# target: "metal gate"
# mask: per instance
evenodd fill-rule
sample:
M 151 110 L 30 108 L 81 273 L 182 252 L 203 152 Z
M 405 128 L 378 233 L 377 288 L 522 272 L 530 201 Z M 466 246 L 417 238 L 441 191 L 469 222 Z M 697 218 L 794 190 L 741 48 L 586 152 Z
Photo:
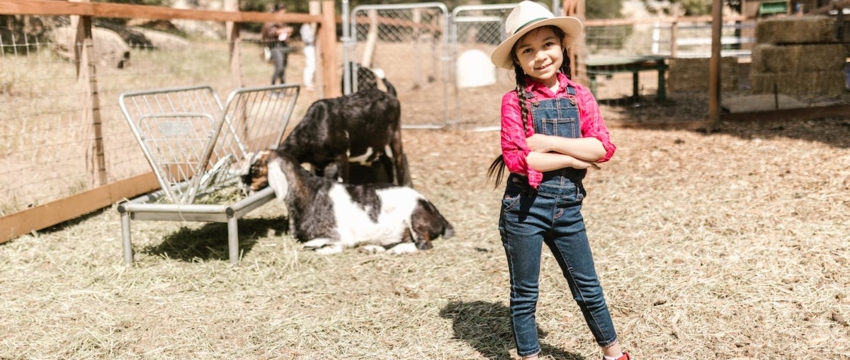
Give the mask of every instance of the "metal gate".
M 507 4 L 458 6 L 449 14 L 444 3 L 422 3 L 398 5 L 362 5 L 349 12 L 348 1 L 343 0 L 343 63 L 356 62 L 365 67 L 382 69 L 397 91 L 402 104 L 402 128 L 438 129 L 450 124 L 477 130 L 497 130 L 500 125 L 500 98 L 481 97 L 480 86 L 496 86 L 507 91 L 516 87 L 512 71 L 494 68 L 488 56 L 498 44 L 505 39 L 504 21 L 516 3 Z M 473 73 L 477 76 L 492 70 L 495 83 L 463 86 L 463 76 Z M 343 66 L 343 93 L 349 94 L 357 89 L 356 78 L 352 79 L 350 66 Z M 480 66 L 467 73 L 458 73 L 465 54 L 477 55 Z M 552 0 L 552 8 L 559 9 L 559 0 Z
M 348 19 L 349 26 L 343 23 L 344 63 L 356 62 L 364 67 L 383 70 L 387 78 L 393 85 L 402 104 L 402 128 L 436 129 L 444 127 L 450 121 L 449 78 L 451 58 L 448 39 L 449 17 L 447 7 L 441 3 L 425 3 L 390 5 L 363 5 L 355 7 L 349 17 L 347 13 L 348 4 L 346 0 L 343 5 L 343 20 Z M 343 90 L 347 95 L 357 88 L 357 83 L 351 83 L 350 66 L 344 66 Z
M 506 4 L 459 6 L 452 11 L 451 42 L 451 54 L 454 65 L 452 74 L 455 98 L 454 123 L 475 130 L 497 130 L 500 125 L 500 98 L 483 98 L 476 96 L 480 87 L 487 86 L 497 86 L 507 92 L 514 87 L 515 80 L 511 71 L 497 68 L 490 62 L 489 55 L 497 45 L 505 39 L 504 22 L 516 3 Z M 472 82 L 464 81 L 464 62 L 476 67 L 475 75 L 482 78 Z M 475 114 L 475 116 L 464 116 L 464 114 Z

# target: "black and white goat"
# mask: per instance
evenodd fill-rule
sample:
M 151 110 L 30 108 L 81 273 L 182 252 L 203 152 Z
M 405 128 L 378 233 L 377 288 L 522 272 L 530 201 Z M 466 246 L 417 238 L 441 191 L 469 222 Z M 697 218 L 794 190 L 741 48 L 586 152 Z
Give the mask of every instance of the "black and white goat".
M 345 183 L 367 183 L 381 181 L 401 185 L 411 185 L 411 180 L 402 145 L 400 122 L 401 107 L 397 97 L 375 88 L 362 90 L 350 95 L 334 98 L 316 100 L 307 110 L 304 117 L 277 149 L 289 154 L 301 163 L 310 163 L 315 174 L 332 179 L 340 179 Z M 371 168 L 376 164 L 385 171 L 379 178 L 351 179 L 349 163 L 356 163 L 363 167 Z
M 254 180 L 267 176 L 268 184 L 274 191 L 278 200 L 286 203 L 290 225 L 290 233 L 307 248 L 326 254 L 337 253 L 346 248 L 362 246 L 364 250 L 371 252 L 388 251 L 395 254 L 408 253 L 432 248 L 431 241 L 441 236 L 447 239 L 454 236 L 454 229 L 431 202 L 418 192 L 408 187 L 385 184 L 370 184 L 358 185 L 344 184 L 325 178 L 312 175 L 301 166 L 296 159 L 283 151 L 262 151 L 252 157 L 263 160 L 252 159 L 250 167 L 241 180 L 252 192 L 261 189 Z M 266 163 L 266 167 L 254 166 L 258 163 Z

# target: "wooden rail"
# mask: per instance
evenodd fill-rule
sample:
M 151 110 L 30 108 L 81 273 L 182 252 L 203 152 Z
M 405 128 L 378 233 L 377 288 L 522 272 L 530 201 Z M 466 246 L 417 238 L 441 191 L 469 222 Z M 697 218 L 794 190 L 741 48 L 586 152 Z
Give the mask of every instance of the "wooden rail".
M 656 18 L 636 19 L 590 19 L 584 20 L 584 25 L 587 27 L 599 27 L 617 25 L 652 24 L 659 23 L 699 22 L 712 22 L 712 16 L 690 16 L 688 17 Z M 748 18 L 741 16 L 727 16 L 722 21 L 727 22 L 744 21 Z
M 160 188 L 159 184 L 153 171 L 92 189 L 58 200 L 9 215 L 0 217 L 0 244 L 30 232 L 50 227 L 112 205 L 119 201 L 142 194 L 148 193 Z
M 280 14 L 255 12 L 238 12 L 180 9 L 141 5 L 76 2 L 49 0 L 2 0 L 0 4 L 0 14 L 15 15 L 72 15 L 98 17 L 123 18 L 134 18 L 164 20 L 179 19 L 230 22 L 272 22 L 276 21 L 298 23 L 321 22 L 323 17 L 315 15 L 291 13 Z

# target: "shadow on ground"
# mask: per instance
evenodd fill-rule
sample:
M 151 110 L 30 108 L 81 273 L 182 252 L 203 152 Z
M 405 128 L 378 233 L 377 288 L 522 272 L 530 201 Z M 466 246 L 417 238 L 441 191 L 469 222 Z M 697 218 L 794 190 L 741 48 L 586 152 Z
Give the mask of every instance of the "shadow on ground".
M 189 262 L 213 260 L 229 260 L 227 223 L 207 223 L 199 228 L 193 229 L 182 227 L 177 231 L 164 237 L 163 243 L 145 248 L 142 252 L 154 256 L 160 256 Z M 276 233 L 288 232 L 288 221 L 284 216 L 275 218 L 256 218 L 240 219 L 238 223 L 239 235 L 239 249 L 242 257 L 249 252 L 257 242 L 259 238 L 266 237 L 272 230 Z
M 479 301 L 468 302 L 458 301 L 452 301 L 440 310 L 440 316 L 453 321 L 452 326 L 455 338 L 467 342 L 483 356 L 488 359 L 495 360 L 508 360 L 512 359 L 508 349 L 515 347 L 510 325 L 509 309 L 500 303 Z M 581 355 L 570 353 L 541 341 L 541 356 L 558 360 L 586 360 Z M 539 337 L 544 340 L 548 334 L 544 331 L 538 328 Z

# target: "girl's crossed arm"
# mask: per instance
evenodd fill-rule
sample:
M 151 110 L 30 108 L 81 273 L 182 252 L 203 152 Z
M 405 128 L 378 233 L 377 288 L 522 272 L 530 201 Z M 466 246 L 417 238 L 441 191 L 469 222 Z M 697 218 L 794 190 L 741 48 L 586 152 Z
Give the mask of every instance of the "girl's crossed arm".
M 526 162 L 530 168 L 539 172 L 544 172 L 566 168 L 585 169 L 593 167 L 594 169 L 599 167 L 593 162 L 580 159 L 570 155 L 563 154 L 556 152 L 545 152 L 531 151 L 526 157 Z
M 606 155 L 606 150 L 600 140 L 594 137 L 576 138 L 568 138 L 557 136 L 539 134 L 535 134 L 525 139 L 528 146 L 533 152 L 547 153 L 552 152 L 568 155 L 585 161 L 594 162 L 602 158 Z

